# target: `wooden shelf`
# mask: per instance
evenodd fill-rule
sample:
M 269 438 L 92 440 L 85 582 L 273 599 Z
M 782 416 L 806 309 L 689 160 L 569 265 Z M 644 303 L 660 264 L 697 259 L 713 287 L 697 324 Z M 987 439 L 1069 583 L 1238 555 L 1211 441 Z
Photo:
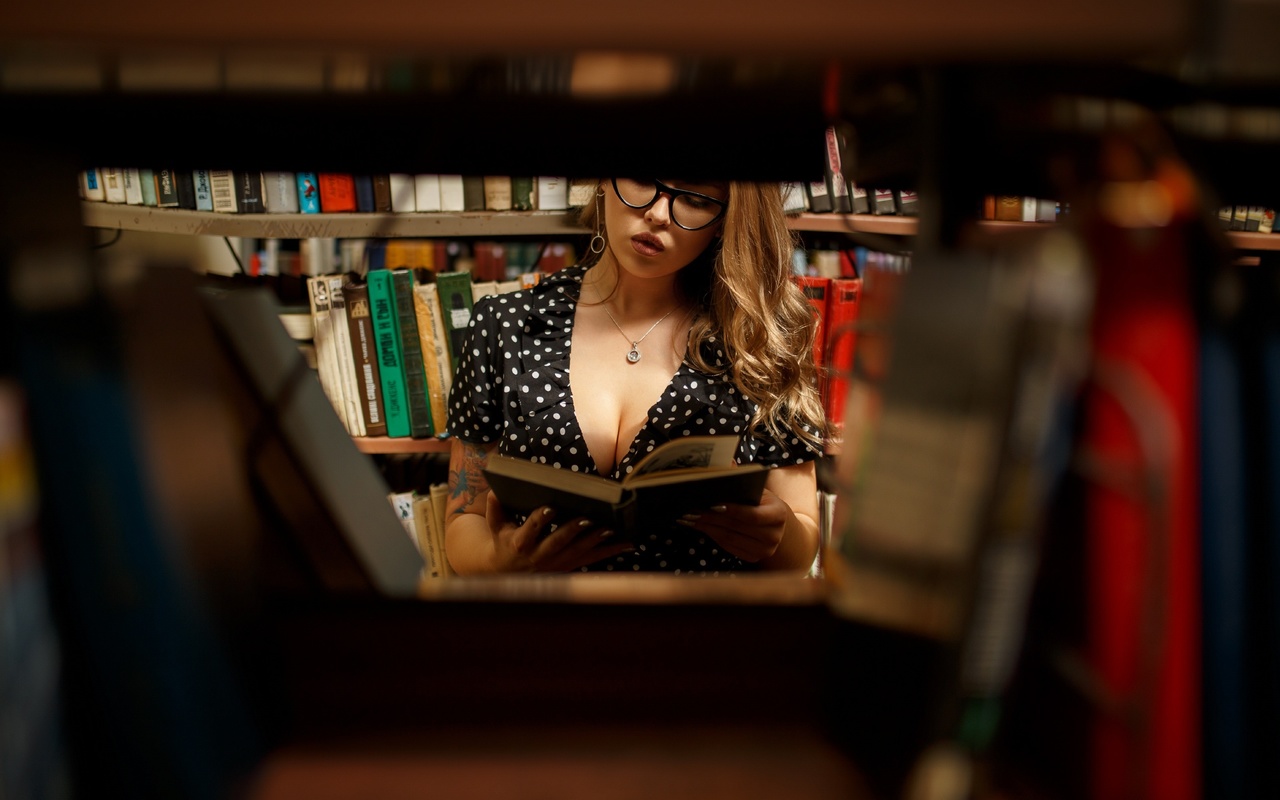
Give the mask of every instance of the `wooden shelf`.
M 309 214 L 231 214 L 98 202 L 82 201 L 82 217 L 85 225 L 96 228 L 178 234 L 290 239 L 315 238 L 359 238 L 580 235 L 586 232 L 576 221 L 574 211 L 545 211 L 381 214 L 375 213 Z
M 408 437 L 352 437 L 359 451 L 369 454 L 448 453 L 452 447 L 449 440 L 438 438 L 417 439 Z

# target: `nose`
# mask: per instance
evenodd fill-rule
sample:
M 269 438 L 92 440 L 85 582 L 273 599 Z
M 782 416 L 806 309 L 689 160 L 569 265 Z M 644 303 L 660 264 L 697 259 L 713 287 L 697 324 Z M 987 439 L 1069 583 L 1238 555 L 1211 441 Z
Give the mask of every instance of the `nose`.
M 660 192 L 654 201 L 647 209 L 645 215 L 645 219 L 656 225 L 667 226 L 671 220 L 671 207 L 672 199 L 666 192 Z

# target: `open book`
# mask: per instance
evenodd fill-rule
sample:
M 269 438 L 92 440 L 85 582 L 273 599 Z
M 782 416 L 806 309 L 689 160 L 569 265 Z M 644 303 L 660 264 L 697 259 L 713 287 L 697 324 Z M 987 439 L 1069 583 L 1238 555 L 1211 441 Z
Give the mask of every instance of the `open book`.
M 557 508 L 557 519 L 563 521 L 583 515 L 612 528 L 621 535 L 632 537 L 656 527 L 665 527 L 682 515 L 722 503 L 759 504 L 768 470 L 761 464 L 736 465 L 734 460 L 739 438 L 731 436 L 692 436 L 666 442 L 644 457 L 621 482 L 495 453 L 490 455 L 484 473 L 493 492 L 509 512 L 527 514 L 542 506 Z

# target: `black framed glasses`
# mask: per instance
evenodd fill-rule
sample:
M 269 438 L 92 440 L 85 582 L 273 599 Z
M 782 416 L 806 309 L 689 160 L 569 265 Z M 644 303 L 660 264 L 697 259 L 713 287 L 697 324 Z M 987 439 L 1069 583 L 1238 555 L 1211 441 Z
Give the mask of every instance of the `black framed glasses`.
M 695 231 L 708 227 L 722 218 L 727 208 L 727 202 L 702 193 L 675 188 L 655 179 L 614 178 L 612 182 L 616 195 L 626 205 L 635 209 L 645 209 L 655 203 L 663 193 L 670 197 L 670 214 L 673 222 L 684 230 Z

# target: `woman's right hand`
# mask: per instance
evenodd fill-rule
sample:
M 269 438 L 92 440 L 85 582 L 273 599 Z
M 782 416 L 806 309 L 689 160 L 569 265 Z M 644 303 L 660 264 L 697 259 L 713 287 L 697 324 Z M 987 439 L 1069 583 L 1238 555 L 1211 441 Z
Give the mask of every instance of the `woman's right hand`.
M 537 509 L 521 524 L 517 525 L 506 513 L 493 493 L 489 491 L 486 509 L 486 519 L 492 539 L 493 568 L 498 572 L 570 572 L 633 549 L 631 542 L 615 540 L 613 530 L 602 527 L 583 517 L 573 518 L 558 525 L 554 508 L 548 506 Z

